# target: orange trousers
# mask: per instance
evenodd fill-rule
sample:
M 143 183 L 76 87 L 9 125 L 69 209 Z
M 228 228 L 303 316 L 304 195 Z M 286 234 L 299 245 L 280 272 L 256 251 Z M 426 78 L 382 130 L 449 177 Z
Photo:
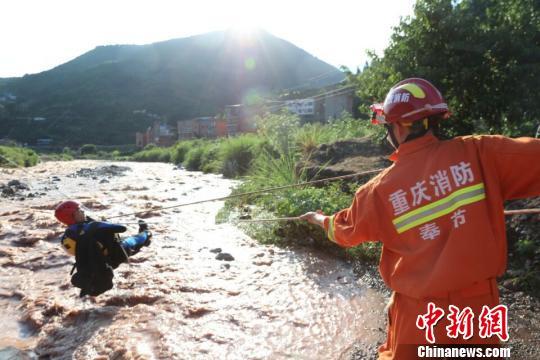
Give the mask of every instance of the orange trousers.
M 401 360 L 417 359 L 417 345 L 428 345 L 449 344 L 454 345 L 499 344 L 499 338 L 495 336 L 488 338 L 479 337 L 478 318 L 482 311 L 483 304 L 491 308 L 499 304 L 499 294 L 495 278 L 474 284 L 462 290 L 437 295 L 424 299 L 415 299 L 399 293 L 393 292 L 388 308 L 388 315 L 387 338 L 386 343 L 379 347 L 379 360 L 386 360 L 394 359 Z M 454 339 L 447 336 L 446 326 L 450 324 L 446 318 L 449 312 L 449 305 L 453 305 L 462 310 L 467 307 L 471 308 L 474 314 L 473 325 L 473 336 L 465 341 L 461 335 Z M 417 328 L 416 322 L 419 315 L 426 315 L 429 302 L 433 302 L 438 307 L 444 309 L 444 315 L 434 328 L 435 344 L 430 344 L 426 339 L 426 331 Z

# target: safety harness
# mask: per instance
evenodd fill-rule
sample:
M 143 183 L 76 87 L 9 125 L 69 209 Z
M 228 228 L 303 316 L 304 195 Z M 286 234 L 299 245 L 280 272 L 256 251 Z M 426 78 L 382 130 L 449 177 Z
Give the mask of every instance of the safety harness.
M 119 242 L 118 235 L 110 228 L 99 226 L 103 223 L 97 222 L 89 222 L 81 224 L 76 238 L 75 255 L 76 262 L 71 272 L 72 276 L 71 283 L 75 286 L 81 289 L 80 296 L 88 295 L 95 296 L 99 295 L 111 289 L 113 285 L 114 269 L 127 260 L 127 255 Z

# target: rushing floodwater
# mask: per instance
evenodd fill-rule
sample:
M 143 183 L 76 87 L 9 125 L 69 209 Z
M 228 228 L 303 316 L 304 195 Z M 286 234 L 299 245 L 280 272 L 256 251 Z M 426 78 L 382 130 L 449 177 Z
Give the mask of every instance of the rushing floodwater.
M 18 179 L 30 185 L 32 191 L 45 194 L 33 199 L 1 199 L 0 222 L 0 322 L 0 350 L 22 356 L 61 359 L 267 359 L 334 359 L 346 357 L 352 344 L 359 341 L 371 344 L 377 341 L 378 328 L 383 327 L 384 296 L 357 283 L 349 265 L 332 257 L 301 248 L 292 250 L 260 245 L 230 224 L 215 225 L 214 217 L 223 203 L 214 202 L 156 212 L 153 208 L 228 195 L 234 183 L 217 176 L 178 170 L 167 164 L 115 163 L 130 168 L 120 176 L 71 176 L 82 168 L 95 169 L 112 163 L 91 161 L 47 162 L 27 170 L 0 170 L 0 182 Z M 82 201 L 99 218 L 148 209 L 144 216 L 154 234 L 153 243 L 115 271 L 115 288 L 99 297 L 80 300 L 77 289 L 69 285 L 69 272 L 74 261 L 59 246 L 58 239 L 63 231 L 54 218 L 52 208 L 67 197 Z M 216 260 L 216 248 L 233 256 L 235 261 Z M 136 217 L 116 218 L 117 222 L 135 223 Z M 137 225 L 129 224 L 127 233 L 135 233 Z

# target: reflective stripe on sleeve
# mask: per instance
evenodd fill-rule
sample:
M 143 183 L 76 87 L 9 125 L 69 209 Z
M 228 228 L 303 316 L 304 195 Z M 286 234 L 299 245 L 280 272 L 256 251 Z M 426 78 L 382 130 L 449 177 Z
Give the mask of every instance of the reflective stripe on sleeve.
M 327 235 L 330 241 L 336 243 L 334 231 L 335 231 L 334 224 L 334 216 L 336 215 L 333 215 L 329 217 L 329 222 Z
M 430 221 L 448 214 L 460 207 L 469 204 L 485 199 L 485 190 L 483 182 L 456 191 L 444 198 L 409 212 L 397 218 L 392 221 L 398 233 L 400 234 L 414 227 L 421 225 Z

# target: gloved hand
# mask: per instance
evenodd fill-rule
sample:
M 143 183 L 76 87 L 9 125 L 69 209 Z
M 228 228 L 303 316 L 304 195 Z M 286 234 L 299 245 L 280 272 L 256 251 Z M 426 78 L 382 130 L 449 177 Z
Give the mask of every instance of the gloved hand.
M 139 226 L 139 230 L 138 232 L 140 233 L 146 230 L 148 230 L 148 224 L 143 221 L 144 220 L 139 220 L 138 222 Z
M 144 220 L 140 220 L 138 221 L 139 227 L 139 233 L 145 232 L 147 237 L 146 241 L 143 244 L 143 246 L 149 246 L 151 243 L 152 234 L 148 229 L 148 224 L 143 221 Z
M 143 246 L 149 246 L 151 243 L 152 233 L 148 230 L 144 230 L 144 232 L 145 232 L 147 236 L 147 240 L 143 243 Z

